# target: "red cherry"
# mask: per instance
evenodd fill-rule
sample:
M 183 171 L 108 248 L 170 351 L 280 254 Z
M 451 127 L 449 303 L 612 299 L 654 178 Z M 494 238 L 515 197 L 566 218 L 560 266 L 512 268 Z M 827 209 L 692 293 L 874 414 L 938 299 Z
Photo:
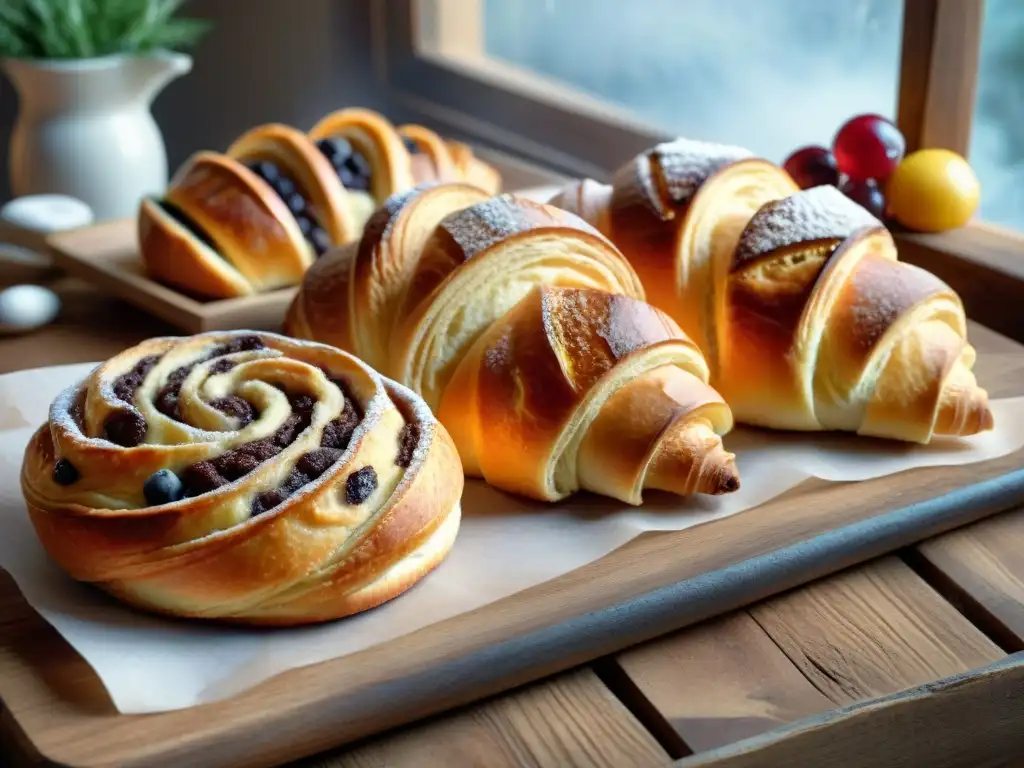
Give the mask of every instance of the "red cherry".
M 821 146 L 806 146 L 795 151 L 783 162 L 783 168 L 793 179 L 802 190 L 823 185 L 837 185 L 839 177 L 835 159 L 831 151 Z
M 860 181 L 844 177 L 838 188 L 849 198 L 860 205 L 881 221 L 884 217 L 886 205 L 884 194 L 873 179 Z
M 905 152 L 905 140 L 901 132 L 891 121 L 873 113 L 852 117 L 836 133 L 832 147 L 839 170 L 852 179 L 860 181 L 873 179 L 882 184 L 898 165 Z

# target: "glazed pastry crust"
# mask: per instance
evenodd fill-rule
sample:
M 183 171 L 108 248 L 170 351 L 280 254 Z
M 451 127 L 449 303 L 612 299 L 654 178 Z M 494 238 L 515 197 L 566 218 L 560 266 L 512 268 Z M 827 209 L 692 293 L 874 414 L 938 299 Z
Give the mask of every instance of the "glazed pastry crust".
M 365 610 L 400 594 L 434 568 L 450 550 L 458 529 L 463 478 L 454 444 L 418 396 L 348 355 L 329 347 L 262 333 L 263 348 L 216 350 L 246 335 L 225 333 L 149 340 L 110 359 L 54 401 L 48 422 L 35 433 L 26 451 L 20 480 L 32 522 L 46 550 L 73 578 L 95 584 L 128 603 L 158 613 L 231 622 L 289 625 L 325 621 Z M 163 504 L 149 505 L 141 492 L 147 477 L 168 468 L 184 478 L 197 462 L 216 463 L 253 445 L 276 439 L 286 444 L 242 475 L 208 491 Z M 144 359 L 159 358 L 142 376 L 130 407 L 145 419 L 145 441 L 129 448 L 113 443 L 104 429 L 112 414 L 130 408 L 116 393 L 118 382 Z M 346 420 L 346 411 L 361 414 L 344 446 L 331 448 L 328 462 L 309 470 L 337 419 Z M 195 361 L 178 394 L 179 420 L 162 414 L 156 406 L 173 370 Z M 259 410 L 249 424 L 210 405 L 228 394 L 243 396 Z M 79 476 L 72 484 L 59 484 L 54 475 L 57 458 L 70 462 Z M 350 477 L 372 467 L 375 481 L 353 498 Z M 306 420 L 290 442 L 279 438 L 299 409 L 308 407 Z M 256 500 L 291 483 L 294 488 L 269 509 L 256 508 Z
M 639 277 L 606 238 L 576 215 L 507 194 L 483 199 L 456 184 L 424 187 L 392 198 L 366 230 L 359 247 L 329 254 L 308 273 L 287 317 L 286 332 L 300 337 L 332 341 L 369 360 L 424 397 L 456 442 L 465 472 L 504 490 L 552 502 L 584 489 L 639 505 L 645 487 L 682 494 L 730 492 L 739 486 L 734 457 L 722 447 L 721 436 L 732 428 L 731 410 L 708 384 L 709 369 L 698 348 L 669 316 L 645 303 Z
M 987 396 L 971 372 L 976 353 L 966 339 L 966 319 L 959 297 L 934 275 L 898 260 L 895 244 L 883 224 L 829 185 L 800 191 L 783 170 L 738 148 L 679 139 L 644 152 L 618 170 L 609 186 L 585 179 L 566 185 L 551 201 L 587 218 L 619 247 L 639 274 L 651 302 L 671 315 L 704 352 L 711 367 L 711 383 L 726 397 L 738 421 L 776 429 L 853 431 L 866 435 L 926 443 L 936 435 L 968 436 L 993 427 Z

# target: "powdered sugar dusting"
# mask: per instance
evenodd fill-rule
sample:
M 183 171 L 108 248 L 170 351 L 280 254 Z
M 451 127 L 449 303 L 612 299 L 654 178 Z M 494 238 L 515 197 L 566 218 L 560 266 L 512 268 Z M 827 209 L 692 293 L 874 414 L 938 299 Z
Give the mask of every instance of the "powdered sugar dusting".
M 50 426 L 58 454 L 79 469 L 88 468 L 94 478 L 106 462 L 119 467 L 124 452 L 139 449 L 132 462 L 155 470 L 172 466 L 184 482 L 200 469 L 218 482 L 189 492 L 196 495 L 214 492 L 243 492 L 234 482 L 252 470 L 251 460 L 268 460 L 266 444 L 279 446 L 273 453 L 299 460 L 306 454 L 288 450 L 315 422 L 317 396 L 328 383 L 340 387 L 343 396 L 358 404 L 359 419 L 349 445 L 357 447 L 361 435 L 375 427 L 384 411 L 393 406 L 395 394 L 401 400 L 403 416 L 420 427 L 412 467 L 421 462 L 432 439 L 434 417 L 420 397 L 383 379 L 378 373 L 344 352 L 316 342 L 294 340 L 269 332 L 235 331 L 200 334 L 191 337 L 151 339 L 123 352 L 93 370 L 91 375 L 60 393 L 50 406 Z M 209 431 L 185 422 L 178 410 L 178 396 L 187 388 L 193 398 L 209 377 L 228 373 L 244 363 L 280 358 L 309 365 L 310 390 L 284 391 L 291 406 L 280 423 L 275 416 L 270 431 L 241 435 L 250 422 L 224 431 Z M 146 392 L 146 415 L 139 414 L 144 428 L 149 431 L 148 419 L 168 419 L 173 426 L 144 436 L 139 442 L 112 442 L 108 432 L 109 413 L 137 412 L 142 400 L 131 401 L 141 387 Z M 90 389 L 95 403 L 102 403 L 103 437 L 85 434 L 75 416 L 78 401 Z M 141 486 L 126 489 L 127 496 L 80 498 L 77 503 L 138 507 L 137 492 Z M 211 396 L 228 406 L 245 398 L 223 391 Z M 359 389 L 349 390 L 337 381 L 348 382 L 356 370 L 361 372 Z M 319 419 L 326 438 L 331 415 L 322 412 Z M 257 379 L 275 386 L 274 374 Z M 161 407 L 159 400 L 172 394 L 175 400 Z M 291 362 L 286 370 L 291 377 L 299 372 Z M 239 477 L 220 474 L 242 468 Z M 133 377 L 121 386 L 114 385 L 127 375 Z M 243 385 L 252 379 L 244 375 L 236 384 Z M 238 412 L 223 410 L 229 417 Z M 321 439 L 319 434 L 304 441 Z
M 741 263 L 786 246 L 822 240 L 843 240 L 861 229 L 881 227 L 882 223 L 861 206 L 850 200 L 834 186 L 824 185 L 799 192 L 785 198 L 765 204 L 753 217 L 743 232 L 736 253 L 736 263 Z
M 564 226 L 584 231 L 604 239 L 596 229 L 575 214 L 513 195 L 505 193 L 451 214 L 441 221 L 439 226 L 450 235 L 468 259 L 517 234 L 542 227 Z
M 677 205 L 688 202 L 700 187 L 712 174 L 725 167 L 741 160 L 752 158 L 754 153 L 741 147 L 698 141 L 684 138 L 680 138 L 673 141 L 659 144 L 652 150 L 652 154 L 661 170 L 664 185 L 671 201 Z
M 424 192 L 438 184 L 434 182 L 428 182 L 394 194 L 387 198 L 383 206 L 374 213 L 368 221 L 364 229 L 363 240 L 372 243 L 380 239 L 385 239 L 389 238 L 400 213 L 407 205 L 416 199 Z
M 521 205 L 517 205 L 511 195 L 503 194 L 454 213 L 443 219 L 440 225 L 455 241 L 468 256 L 481 252 L 530 226 L 529 222 Z

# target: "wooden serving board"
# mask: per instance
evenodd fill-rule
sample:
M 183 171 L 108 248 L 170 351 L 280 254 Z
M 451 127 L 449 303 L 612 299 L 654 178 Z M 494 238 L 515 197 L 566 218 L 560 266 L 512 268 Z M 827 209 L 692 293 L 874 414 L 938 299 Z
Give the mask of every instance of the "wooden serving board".
M 229 299 L 202 301 L 156 282 L 147 275 L 140 260 L 135 220 L 130 218 L 106 222 L 52 235 L 45 242 L 56 266 L 106 292 L 126 301 L 190 334 L 214 330 L 246 329 L 279 331 L 288 307 L 297 289 L 288 288 L 257 295 Z
M 761 507 L 681 532 L 647 534 L 588 566 L 485 607 L 356 654 L 285 673 L 230 700 L 181 711 L 143 716 L 124 716 L 115 712 L 94 673 L 74 651 L 23 602 L 9 578 L 0 582 L 0 697 L 8 710 L 9 726 L 29 753 L 65 766 L 268 766 L 305 756 L 505 690 L 720 614 L 1011 507 L 1024 504 L 1024 451 L 997 460 L 968 466 L 921 469 L 861 483 L 833 484 L 811 481 Z M 979 352 L 978 375 L 994 396 L 1024 394 L 1024 348 L 974 324 L 970 332 Z
M 189 334 L 218 330 L 245 329 L 279 331 L 297 288 L 286 288 L 252 296 L 218 300 L 199 300 L 153 280 L 146 273 L 140 258 L 135 218 L 127 218 L 105 222 L 55 234 L 43 240 L 55 266 L 78 278 L 163 320 Z M 9 226 L 0 230 L 0 241 L 30 242 L 38 246 L 41 237 Z M 517 190 L 515 194 L 546 201 L 558 188 L 554 186 L 543 185 Z

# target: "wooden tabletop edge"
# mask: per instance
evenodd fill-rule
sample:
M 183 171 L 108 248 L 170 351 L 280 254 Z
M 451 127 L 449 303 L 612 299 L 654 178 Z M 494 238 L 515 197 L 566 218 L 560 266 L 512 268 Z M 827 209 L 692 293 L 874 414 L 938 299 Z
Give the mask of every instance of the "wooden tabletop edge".
M 1020 715 L 1024 712 L 1024 701 L 1013 693 L 1024 687 L 1024 651 L 981 668 L 942 679 L 886 696 L 859 702 L 787 724 L 768 732 L 712 750 L 675 761 L 676 768 L 743 768 L 776 763 L 773 758 L 786 752 L 799 755 L 806 765 L 825 766 L 839 765 L 837 751 L 852 744 L 843 741 L 852 730 L 888 727 L 896 732 L 892 739 L 859 740 L 858 760 L 863 764 L 874 764 L 872 757 L 892 756 L 896 738 L 902 746 L 901 764 L 935 764 L 927 756 L 945 748 L 945 735 L 938 728 L 914 729 L 910 724 L 911 719 L 927 720 L 939 716 L 962 716 L 973 707 L 984 707 L 987 718 L 975 709 L 971 714 L 984 728 L 963 751 L 1000 748 L 993 736 L 1001 735 L 1005 738 L 1017 732 Z M 906 706 L 928 700 L 930 712 Z M 987 755 L 975 751 L 978 764 L 983 764 Z M 962 740 L 963 730 L 956 734 Z

